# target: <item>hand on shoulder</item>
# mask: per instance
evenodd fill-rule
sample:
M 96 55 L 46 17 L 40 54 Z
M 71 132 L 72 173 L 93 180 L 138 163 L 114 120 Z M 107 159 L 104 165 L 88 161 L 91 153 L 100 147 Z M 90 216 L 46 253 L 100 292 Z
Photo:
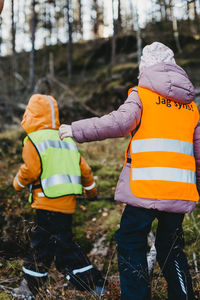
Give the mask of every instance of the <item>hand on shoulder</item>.
M 69 137 L 73 137 L 71 125 L 68 125 L 62 124 L 59 129 L 59 135 L 61 140 L 63 140 L 65 138 Z

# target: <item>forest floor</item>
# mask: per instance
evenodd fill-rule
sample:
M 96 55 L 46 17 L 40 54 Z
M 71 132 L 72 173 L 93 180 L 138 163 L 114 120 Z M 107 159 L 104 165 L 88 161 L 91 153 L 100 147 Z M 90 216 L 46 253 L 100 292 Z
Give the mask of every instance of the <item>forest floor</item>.
M 128 138 L 117 139 L 88 143 L 79 145 L 79 149 L 92 168 L 98 186 L 99 196 L 99 200 L 91 202 L 86 200 L 78 200 L 76 212 L 74 216 L 73 229 L 75 238 L 90 258 L 91 262 L 101 270 L 104 276 L 109 281 L 110 294 L 103 299 L 116 300 L 120 299 L 120 292 L 117 260 L 116 245 L 114 237 L 114 233 L 119 227 L 120 219 L 125 205 L 112 201 L 108 196 L 112 198 L 118 178 L 124 162 L 124 152 L 128 142 Z M 17 171 L 21 162 L 21 144 L 24 134 L 21 130 L 14 130 L 0 135 L 0 166 L 1 170 L 0 177 L 0 232 L 1 236 L 0 251 L 0 299 L 4 300 L 13 299 L 11 292 L 14 287 L 17 287 L 22 279 L 22 269 L 23 257 L 26 252 L 30 239 L 30 233 L 33 225 L 34 211 L 27 202 L 28 191 L 15 192 L 12 186 L 13 178 Z M 199 205 L 192 214 L 187 214 L 184 221 L 185 241 L 186 245 L 185 249 L 188 257 L 196 295 L 197 299 L 200 299 L 200 209 Z M 53 264 L 49 273 L 48 281 L 41 290 L 37 300 L 46 299 L 100 299 L 100 298 L 74 290 L 66 281 L 61 274 L 57 272 Z M 152 300 L 167 300 L 166 283 L 157 264 L 156 264 L 152 280 Z M 156 228 L 156 222 L 153 222 L 153 229 L 154 233 Z

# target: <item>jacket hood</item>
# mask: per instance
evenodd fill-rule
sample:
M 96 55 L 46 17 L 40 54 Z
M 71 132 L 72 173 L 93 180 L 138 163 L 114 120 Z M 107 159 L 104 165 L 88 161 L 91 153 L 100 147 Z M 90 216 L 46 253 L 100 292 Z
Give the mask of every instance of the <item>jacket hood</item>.
M 187 104 L 193 101 L 195 96 L 195 92 L 194 87 L 185 71 L 182 68 L 175 64 L 165 63 L 159 63 L 152 66 L 145 68 L 141 73 L 139 77 L 139 81 L 138 86 L 150 89 L 151 91 L 156 92 L 166 98 L 172 99 L 182 103 Z
M 44 95 L 38 94 L 34 94 L 30 99 L 26 108 L 21 124 L 27 134 L 41 129 L 58 129 L 60 125 L 59 116 L 58 105 L 56 100 L 51 96 Z

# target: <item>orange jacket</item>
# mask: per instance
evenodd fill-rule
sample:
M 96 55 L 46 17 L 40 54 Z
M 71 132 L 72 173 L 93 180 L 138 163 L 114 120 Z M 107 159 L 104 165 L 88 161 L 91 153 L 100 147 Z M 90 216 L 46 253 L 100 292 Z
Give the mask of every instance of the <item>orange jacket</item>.
M 58 108 L 56 100 L 52 96 L 48 96 L 36 94 L 31 97 L 25 112 L 21 123 L 27 134 L 41 129 L 50 128 L 58 129 L 60 125 Z M 38 185 L 40 184 L 41 164 L 39 155 L 31 141 L 28 138 L 23 148 L 22 157 L 24 162 L 21 166 L 13 182 L 15 190 L 19 191 L 30 184 Z M 43 196 L 41 197 L 42 188 L 33 189 L 33 199 L 32 208 L 41 209 L 66 213 L 74 213 L 76 206 L 76 199 L 75 195 L 71 195 L 52 199 Z M 88 198 L 96 197 L 97 191 L 91 169 L 82 156 L 81 157 L 80 163 L 81 173 L 81 182 Z

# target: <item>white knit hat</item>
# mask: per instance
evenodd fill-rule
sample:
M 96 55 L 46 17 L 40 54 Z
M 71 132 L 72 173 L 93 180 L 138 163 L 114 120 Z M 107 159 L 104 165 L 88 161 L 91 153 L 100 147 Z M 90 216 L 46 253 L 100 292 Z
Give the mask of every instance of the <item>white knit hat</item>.
M 154 65 L 161 62 L 176 64 L 174 57 L 174 53 L 173 52 L 170 48 L 159 42 L 153 42 L 153 43 L 144 47 L 142 53 L 141 60 L 139 65 L 139 69 L 140 73 L 144 70 L 144 68 Z

